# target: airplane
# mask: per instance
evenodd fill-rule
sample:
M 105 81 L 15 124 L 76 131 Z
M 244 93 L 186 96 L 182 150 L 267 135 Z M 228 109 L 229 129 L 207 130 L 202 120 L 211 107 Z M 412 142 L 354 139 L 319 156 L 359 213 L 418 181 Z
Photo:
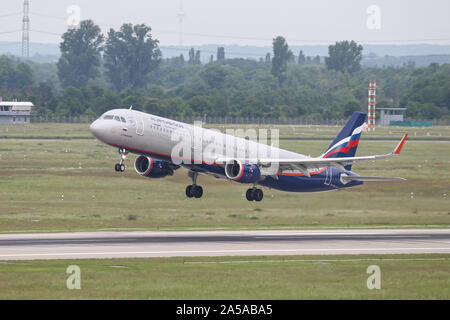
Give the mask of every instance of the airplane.
M 290 192 L 307 192 L 328 191 L 358 186 L 367 181 L 397 181 L 406 179 L 395 177 L 377 177 L 361 176 L 351 171 L 352 164 L 362 161 L 369 161 L 389 158 L 399 155 L 407 137 L 407 132 L 392 152 L 387 154 L 367 156 L 355 156 L 361 134 L 365 127 L 366 113 L 354 112 L 345 125 L 323 154 L 318 157 L 311 157 L 272 146 L 210 130 L 135 110 L 131 109 L 114 109 L 106 112 L 90 125 L 90 131 L 101 142 L 118 149 L 121 161 L 115 165 L 115 172 L 125 172 L 125 160 L 128 153 L 137 154 L 134 164 L 134 169 L 139 175 L 151 179 L 163 178 L 174 174 L 174 171 L 182 167 L 188 169 L 188 175 L 192 180 L 192 184 L 187 186 L 185 191 L 187 198 L 202 198 L 203 188 L 196 183 L 199 174 L 208 175 L 241 183 L 253 185 L 246 192 L 247 201 L 262 201 L 264 192 L 258 186 Z

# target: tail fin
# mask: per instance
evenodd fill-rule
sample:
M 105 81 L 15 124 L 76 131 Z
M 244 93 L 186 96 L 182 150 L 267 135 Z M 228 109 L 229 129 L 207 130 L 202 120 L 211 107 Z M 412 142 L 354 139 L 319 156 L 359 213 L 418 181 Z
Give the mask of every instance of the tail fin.
M 326 152 L 320 157 L 325 158 L 332 158 L 351 157 L 355 156 L 361 133 L 363 129 L 366 114 L 359 112 L 354 112 L 346 124 L 337 136 L 330 145 Z M 345 166 L 346 170 L 351 170 L 351 165 Z

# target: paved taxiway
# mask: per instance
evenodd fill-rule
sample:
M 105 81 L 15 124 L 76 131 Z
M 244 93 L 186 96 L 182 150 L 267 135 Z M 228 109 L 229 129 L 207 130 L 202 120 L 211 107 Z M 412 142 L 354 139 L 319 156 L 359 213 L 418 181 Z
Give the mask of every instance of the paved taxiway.
M 336 254 L 389 254 L 412 253 L 450 253 L 450 229 L 404 229 L 366 230 L 274 230 L 244 231 L 175 231 L 109 232 L 48 233 L 24 234 L 0 234 L 0 260 L 64 259 L 88 258 L 162 257 L 186 256 L 222 256 Z

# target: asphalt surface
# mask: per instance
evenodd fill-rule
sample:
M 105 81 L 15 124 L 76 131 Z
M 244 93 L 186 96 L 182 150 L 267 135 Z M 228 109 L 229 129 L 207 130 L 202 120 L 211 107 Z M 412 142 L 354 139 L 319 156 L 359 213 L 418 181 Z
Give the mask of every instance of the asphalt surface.
M 101 232 L 53 233 L 19 234 L 0 234 L 0 260 L 68 259 L 89 258 L 106 258 L 200 256 L 239 256 L 262 255 L 305 255 L 328 254 L 395 254 L 418 253 L 450 253 L 450 229 L 390 229 L 366 230 L 274 230 L 244 231 L 189 231 Z

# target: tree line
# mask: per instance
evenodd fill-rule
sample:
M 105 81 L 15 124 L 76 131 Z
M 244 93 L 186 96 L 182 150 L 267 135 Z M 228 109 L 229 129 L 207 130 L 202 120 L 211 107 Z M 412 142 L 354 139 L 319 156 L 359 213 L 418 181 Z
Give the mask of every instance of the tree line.
M 185 58 L 183 54 L 170 58 L 162 58 L 158 40 L 153 38 L 150 26 L 125 24 L 118 30 L 111 29 L 105 36 L 92 20 L 81 21 L 79 28 L 70 28 L 63 36 L 60 44 L 61 56 L 57 64 L 41 64 L 22 61 L 14 57 L 0 56 L 0 94 L 5 99 L 31 100 L 35 105 L 34 113 L 38 115 L 74 116 L 81 115 L 97 116 L 111 108 L 127 108 L 131 105 L 137 109 L 163 116 L 222 116 L 275 118 L 280 117 L 297 117 L 341 119 L 356 111 L 366 111 L 368 80 L 377 78 L 377 101 L 379 107 L 407 107 L 407 117 L 414 119 L 450 118 L 448 110 L 450 103 L 450 65 L 432 64 L 425 68 L 362 68 L 361 63 L 363 47 L 353 41 L 342 41 L 329 46 L 329 57 L 306 57 L 301 50 L 296 54 L 290 50 L 286 39 L 280 36 L 273 39 L 273 51 L 258 60 L 227 58 L 224 46 L 217 48 L 216 56 L 211 55 L 207 63 L 201 61 L 201 52 L 192 47 Z

